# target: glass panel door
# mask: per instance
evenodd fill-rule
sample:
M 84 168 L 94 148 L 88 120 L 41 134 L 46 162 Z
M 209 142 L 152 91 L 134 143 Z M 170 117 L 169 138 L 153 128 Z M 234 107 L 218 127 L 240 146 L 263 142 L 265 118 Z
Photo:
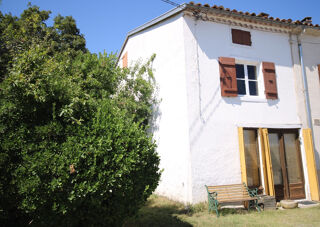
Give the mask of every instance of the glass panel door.
M 305 197 L 304 188 L 304 179 L 302 169 L 302 164 L 300 150 L 298 145 L 298 141 L 297 134 L 293 133 L 284 133 L 283 135 L 284 141 L 285 153 L 286 165 L 288 176 L 289 194 L 290 198 L 294 199 L 295 198 L 303 198 Z
M 247 182 L 249 187 L 259 188 L 261 184 L 260 175 L 260 165 L 259 154 L 257 136 L 257 131 L 254 129 L 245 129 L 244 132 L 245 152 L 245 159 L 247 175 Z
M 270 151 L 272 166 L 274 184 L 276 197 L 277 200 L 280 200 L 284 198 L 284 186 L 282 170 L 282 166 L 280 152 L 280 141 L 279 134 L 277 133 L 269 133 L 269 139 Z
M 304 183 L 304 179 L 302 169 L 302 164 L 300 151 L 299 146 L 300 148 L 298 137 L 298 130 L 282 129 L 284 130 L 270 130 L 269 137 L 270 153 L 271 157 L 274 185 L 276 198 L 277 200 L 286 199 L 296 199 L 305 198 Z

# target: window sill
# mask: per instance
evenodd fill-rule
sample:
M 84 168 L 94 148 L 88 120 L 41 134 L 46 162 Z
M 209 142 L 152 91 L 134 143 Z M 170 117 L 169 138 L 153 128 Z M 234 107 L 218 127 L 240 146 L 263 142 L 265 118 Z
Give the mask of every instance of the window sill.
M 257 96 L 239 96 L 236 98 L 240 100 L 238 101 L 245 102 L 250 102 L 267 103 L 267 99 L 265 98 L 264 98 Z

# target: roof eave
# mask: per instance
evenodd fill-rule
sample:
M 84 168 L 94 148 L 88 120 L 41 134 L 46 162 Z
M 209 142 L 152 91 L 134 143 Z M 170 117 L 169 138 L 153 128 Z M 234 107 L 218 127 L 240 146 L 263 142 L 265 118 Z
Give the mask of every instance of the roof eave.
M 285 23 L 285 22 L 278 21 L 274 21 L 266 19 L 262 17 L 249 15 L 245 15 L 232 12 L 233 11 L 228 11 L 212 8 L 194 5 L 188 5 L 188 9 L 199 10 L 203 11 L 210 12 L 214 14 L 229 16 L 233 16 L 235 18 L 245 18 L 249 20 L 265 23 L 269 23 L 272 25 L 277 25 L 286 26 L 291 28 L 295 28 L 299 26 L 298 25 Z
M 313 34 L 320 34 L 320 27 L 311 27 L 301 24 L 286 23 L 286 22 L 271 20 L 262 17 L 256 16 L 239 14 L 231 11 L 227 11 L 214 8 L 210 7 L 199 6 L 185 3 L 165 13 L 160 16 L 155 18 L 148 22 L 128 32 L 124 42 L 122 46 L 118 55 L 117 64 L 122 53 L 126 45 L 129 38 L 134 35 L 155 25 L 156 24 L 160 23 L 169 18 L 187 9 L 190 9 L 195 11 L 204 12 L 211 12 L 217 14 L 229 16 L 233 16 L 235 18 L 244 18 L 255 21 L 263 23 L 267 23 L 271 25 L 284 26 L 288 28 L 292 29 L 293 33 L 300 33 L 303 28 L 306 28 L 314 31 Z
M 271 25 L 285 26 L 291 28 L 291 29 L 302 28 L 313 29 L 316 31 L 320 31 L 320 27 L 315 26 L 311 26 L 304 24 L 298 24 L 285 22 L 281 21 L 282 20 L 277 21 L 273 19 L 270 19 L 259 16 L 248 15 L 237 13 L 239 12 L 234 12 L 230 10 L 228 11 L 217 8 L 208 7 L 191 4 L 187 4 L 188 8 L 188 9 L 192 9 L 194 10 L 203 12 L 204 11 L 222 15 L 232 16 L 235 18 L 245 18 L 249 20 L 255 21 L 263 23 L 268 23 Z

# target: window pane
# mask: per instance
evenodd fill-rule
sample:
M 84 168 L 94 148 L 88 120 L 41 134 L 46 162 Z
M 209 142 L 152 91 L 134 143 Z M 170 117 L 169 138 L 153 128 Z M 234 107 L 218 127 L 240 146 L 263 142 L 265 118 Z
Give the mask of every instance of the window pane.
M 252 186 L 259 187 L 260 185 L 260 165 L 258 149 L 257 140 L 257 135 L 256 130 L 244 130 L 245 151 L 245 159 L 246 165 L 247 177 L 248 187 Z
M 251 81 L 252 78 L 252 80 L 256 80 L 257 79 L 256 76 L 256 66 L 248 65 L 247 67 L 248 73 L 248 77 Z
M 250 95 L 257 96 L 258 94 L 257 81 L 249 81 L 249 91 Z
M 282 171 L 280 159 L 280 147 L 279 138 L 277 133 L 269 133 L 269 141 L 271 158 L 273 175 L 274 183 L 274 185 L 283 185 Z
M 245 84 L 245 80 L 237 80 L 237 82 L 238 94 L 243 95 L 247 94 L 246 93 Z
M 303 181 L 300 168 L 301 164 L 298 156 L 298 152 L 296 144 L 296 135 L 293 133 L 285 133 L 284 136 L 285 153 L 286 159 L 288 176 L 290 184 L 295 183 L 302 183 Z
M 236 77 L 239 78 L 244 78 L 245 77 L 244 70 L 244 65 L 236 64 Z

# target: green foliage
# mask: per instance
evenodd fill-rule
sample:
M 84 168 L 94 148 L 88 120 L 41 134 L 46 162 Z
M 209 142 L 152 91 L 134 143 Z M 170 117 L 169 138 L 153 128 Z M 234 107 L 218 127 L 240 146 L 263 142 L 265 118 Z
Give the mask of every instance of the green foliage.
M 52 55 L 58 52 L 65 52 L 71 57 L 76 56 L 78 52 L 87 52 L 84 36 L 80 34 L 79 30 L 76 26 L 75 21 L 72 17 L 63 17 L 59 15 L 55 18 L 53 27 L 47 27 L 45 22 L 49 17 L 51 11 L 40 11 L 38 6 L 31 6 L 23 12 L 20 18 L 12 16 L 11 14 L 3 15 L 0 11 L 0 83 L 8 73 L 17 55 L 29 50 L 34 44 L 38 44 L 47 49 L 49 54 Z
M 85 47 L 85 41 L 72 18 L 59 16 L 55 18 L 53 27 L 48 27 L 45 22 L 49 17 L 50 11 L 40 11 L 38 7 L 31 7 L 24 11 L 20 18 L 0 14 L 0 69 L 1 73 L 0 92 L 0 222 L 9 225 L 47 225 L 87 226 L 120 225 L 124 219 L 136 213 L 156 187 L 160 178 L 159 159 L 155 151 L 156 147 L 151 135 L 147 133 L 151 123 L 152 107 L 157 101 L 154 95 L 155 86 L 151 69 L 154 56 L 144 64 L 137 65 L 132 69 L 121 69 L 117 67 L 116 56 L 104 54 L 95 55 L 88 52 Z

